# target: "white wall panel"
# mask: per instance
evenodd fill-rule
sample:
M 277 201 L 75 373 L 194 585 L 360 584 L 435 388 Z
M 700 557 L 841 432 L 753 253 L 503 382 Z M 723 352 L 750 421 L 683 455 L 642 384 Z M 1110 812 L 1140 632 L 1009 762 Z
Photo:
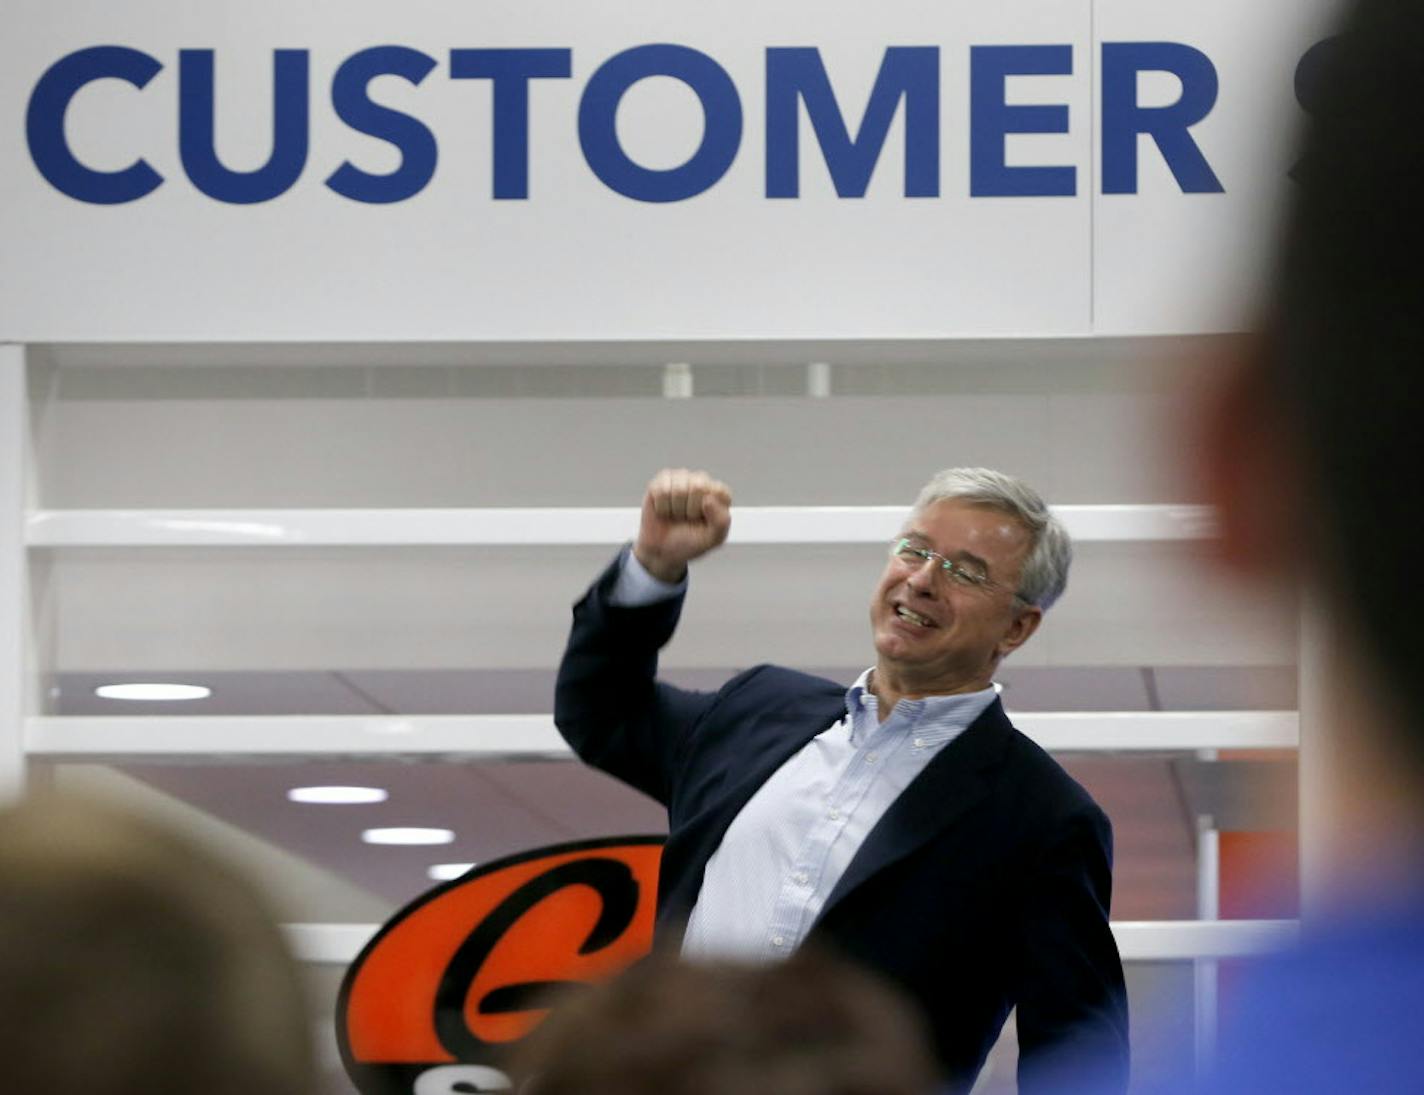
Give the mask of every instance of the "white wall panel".
M 1031 470 L 1048 467 L 1042 400 L 970 395 L 953 401 L 758 399 L 672 401 L 649 399 L 315 401 L 91 402 L 64 404 L 61 442 L 68 457 L 55 467 L 50 496 L 57 506 L 407 506 L 634 505 L 651 473 L 666 464 L 711 468 L 728 481 L 748 504 L 887 504 L 903 498 L 907 504 L 928 472 L 943 463 L 972 462 Z M 888 458 L 886 445 L 906 445 L 914 460 Z
M 98 549 L 60 553 L 54 563 L 58 671 L 133 669 L 229 669 L 538 668 L 556 665 L 567 631 L 571 605 L 612 554 L 602 548 L 342 550 L 322 552 L 296 548 L 284 552 Z M 1206 564 L 1201 546 L 1162 544 L 1147 546 L 1101 545 L 1080 551 L 1068 594 L 1014 661 L 1023 665 L 1281 665 L 1293 662 L 1295 623 L 1290 607 L 1258 592 L 1222 585 Z M 744 665 L 776 660 L 804 666 L 869 664 L 867 604 L 884 556 L 873 546 L 728 547 L 699 566 L 681 630 L 666 652 L 667 664 L 686 667 Z
M 738 501 L 751 505 L 909 504 L 924 479 L 940 465 L 979 464 L 1013 471 L 1036 483 L 1052 503 L 1189 502 L 1169 468 L 1172 455 L 1159 443 L 1163 401 L 1155 395 L 1068 394 L 1021 394 L 807 398 L 661 399 L 379 399 L 81 400 L 55 403 L 49 445 L 58 458 L 46 462 L 46 497 L 54 508 L 635 506 L 648 477 L 663 464 L 707 467 L 733 485 Z
M 23 347 L 0 344 L 0 804 L 21 792 L 25 779 L 25 764 L 21 733 L 22 720 L 34 710 L 30 589 L 30 570 L 22 536 L 15 535 L 29 505 L 32 464 L 26 357 Z

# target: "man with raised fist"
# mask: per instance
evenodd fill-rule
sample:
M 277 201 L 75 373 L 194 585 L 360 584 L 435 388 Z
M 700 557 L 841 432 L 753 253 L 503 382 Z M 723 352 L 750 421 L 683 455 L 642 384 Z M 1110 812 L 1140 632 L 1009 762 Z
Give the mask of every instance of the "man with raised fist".
M 1111 885 L 1111 829 L 1098 805 L 1050 757 L 1010 725 L 991 683 L 999 662 L 1028 639 L 1065 585 L 1072 552 L 1067 533 L 1031 487 L 987 468 L 943 470 L 925 486 L 891 550 L 869 604 L 875 663 L 850 686 L 772 665 L 743 671 L 714 693 L 683 690 L 656 680 L 657 654 L 674 632 L 686 587 L 688 564 L 723 544 L 731 526 L 731 491 L 704 471 L 665 470 L 652 479 L 643 500 L 639 533 L 578 604 L 558 681 L 554 717 L 578 756 L 655 798 L 668 809 L 670 833 L 661 868 L 657 935 L 664 942 L 680 940 L 684 956 L 776 960 L 803 946 L 832 948 L 898 982 L 925 1010 L 950 1091 L 969 1090 L 1011 1009 L 1017 1008 L 1020 1091 L 1124 1091 L 1128 1072 L 1127 1013 L 1121 963 L 1107 922 Z

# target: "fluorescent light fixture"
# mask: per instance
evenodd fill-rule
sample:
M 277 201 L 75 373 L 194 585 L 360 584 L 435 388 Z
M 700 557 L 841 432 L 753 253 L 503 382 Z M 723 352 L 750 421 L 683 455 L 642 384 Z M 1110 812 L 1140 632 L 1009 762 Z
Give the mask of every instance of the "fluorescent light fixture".
M 383 788 L 352 786 L 308 786 L 289 789 L 286 797 L 293 802 L 309 804 L 366 804 L 384 802 L 388 797 L 388 792 Z
M 444 863 L 431 865 L 427 871 L 428 877 L 437 881 L 446 881 L 459 878 L 478 864 L 470 862 L 471 863 Z
M 382 845 L 434 845 L 451 843 L 455 840 L 453 831 L 441 828 L 410 827 L 369 828 L 362 833 L 362 840 L 367 843 Z
M 101 685 L 95 689 L 95 694 L 102 698 L 128 701 L 163 702 L 196 700 L 206 698 L 212 694 L 212 690 L 204 686 L 184 684 L 149 682 Z

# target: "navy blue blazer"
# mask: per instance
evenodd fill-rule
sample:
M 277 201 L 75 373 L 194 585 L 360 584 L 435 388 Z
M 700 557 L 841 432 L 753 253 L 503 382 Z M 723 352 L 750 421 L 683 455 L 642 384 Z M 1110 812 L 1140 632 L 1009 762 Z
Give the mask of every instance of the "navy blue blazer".
M 824 946 L 879 971 L 921 1004 L 951 1091 L 969 1090 L 1011 1009 L 1017 1007 L 1020 1091 L 1125 1091 L 1128 1077 L 1128 1018 L 1121 962 L 1108 923 L 1111 882 L 1111 826 L 1099 806 L 1043 750 L 1013 728 L 997 699 L 911 783 L 867 836 L 812 928 L 806 944 Z M 681 611 L 682 597 L 636 608 L 610 605 L 607 598 L 619 571 L 615 561 L 575 607 L 573 628 L 556 687 L 555 720 L 578 757 L 643 791 L 667 807 L 670 830 L 661 865 L 657 933 L 662 942 L 679 937 L 699 893 L 705 865 L 740 809 L 780 764 L 845 715 L 845 685 L 765 664 L 739 674 L 715 693 L 684 690 L 656 681 L 657 652 L 670 639 Z

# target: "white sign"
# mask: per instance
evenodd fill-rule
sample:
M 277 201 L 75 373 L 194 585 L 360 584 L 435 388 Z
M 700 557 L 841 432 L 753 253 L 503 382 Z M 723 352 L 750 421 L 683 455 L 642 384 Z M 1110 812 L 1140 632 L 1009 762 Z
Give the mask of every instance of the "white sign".
M 1293 85 L 1302 55 L 1326 33 L 1324 1 L 1158 3 L 1142 0 L 887 1 L 704 5 L 675 0 L 336 3 L 10 0 L 0 58 L 0 340 L 435 340 L 966 337 L 1199 332 L 1238 329 L 1249 316 L 1254 273 L 1283 191 L 1291 137 L 1302 116 Z

